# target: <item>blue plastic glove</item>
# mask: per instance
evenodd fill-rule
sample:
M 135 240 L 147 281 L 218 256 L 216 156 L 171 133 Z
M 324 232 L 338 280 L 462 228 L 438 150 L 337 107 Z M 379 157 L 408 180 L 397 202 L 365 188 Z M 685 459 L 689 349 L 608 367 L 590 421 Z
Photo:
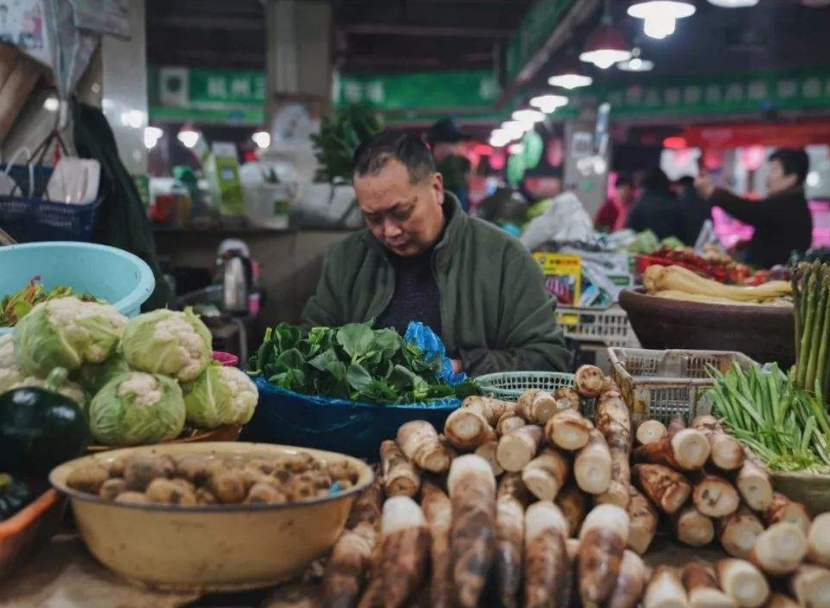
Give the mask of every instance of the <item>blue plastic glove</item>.
M 442 361 L 442 370 L 437 374 L 438 378 L 448 383 L 449 385 L 454 386 L 466 380 L 467 376 L 463 371 L 457 374 L 453 372 L 452 362 L 446 355 L 446 349 L 440 337 L 429 327 L 421 322 L 415 321 L 411 321 L 408 326 L 404 338 L 406 342 L 414 344 L 424 352 L 427 359 L 433 359 L 436 355 L 441 357 Z

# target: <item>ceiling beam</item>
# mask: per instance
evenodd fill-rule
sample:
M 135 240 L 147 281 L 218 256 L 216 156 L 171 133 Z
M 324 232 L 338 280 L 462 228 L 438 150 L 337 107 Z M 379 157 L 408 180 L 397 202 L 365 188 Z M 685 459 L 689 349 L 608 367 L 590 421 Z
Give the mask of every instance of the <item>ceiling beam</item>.
M 368 23 L 354 23 L 356 24 L 340 25 L 338 29 L 350 35 L 376 35 L 399 36 L 428 37 L 477 38 L 484 38 L 497 39 L 508 38 L 512 33 L 512 29 L 484 28 L 461 26 L 426 25 L 403 24 Z
M 536 74 L 547 62 L 550 57 L 568 43 L 580 25 L 592 17 L 602 6 L 601 0 L 575 0 L 572 6 L 564 16 L 554 27 L 538 50 L 528 59 L 512 82 L 506 83 L 501 96 L 496 103 L 496 108 L 501 108 L 508 104 L 524 84 L 532 80 Z

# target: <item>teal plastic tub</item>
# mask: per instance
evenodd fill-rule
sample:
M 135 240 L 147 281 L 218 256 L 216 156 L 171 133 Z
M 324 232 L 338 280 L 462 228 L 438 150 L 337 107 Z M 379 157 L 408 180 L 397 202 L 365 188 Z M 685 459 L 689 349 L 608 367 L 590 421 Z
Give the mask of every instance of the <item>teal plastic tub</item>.
M 143 303 L 149 298 L 155 287 L 155 280 L 149 266 L 137 256 L 119 249 L 103 245 L 78 242 L 42 242 L 0 247 L 0 298 L 21 289 L 35 276 L 39 276 L 47 290 L 59 285 L 71 286 L 77 293 L 86 293 L 105 300 L 127 317 L 137 316 Z M 0 328 L 0 335 L 11 332 L 14 328 Z

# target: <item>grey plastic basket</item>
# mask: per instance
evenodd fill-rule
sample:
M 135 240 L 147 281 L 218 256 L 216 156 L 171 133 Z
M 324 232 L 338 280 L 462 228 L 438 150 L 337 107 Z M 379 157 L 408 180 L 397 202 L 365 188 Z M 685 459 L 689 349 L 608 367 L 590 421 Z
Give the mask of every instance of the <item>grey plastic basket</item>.
M 707 372 L 707 366 L 711 365 L 725 373 L 735 360 L 743 369 L 753 365 L 754 361 L 742 353 L 727 351 L 657 350 L 618 348 L 608 348 L 612 370 L 612 375 L 619 387 L 635 421 L 655 419 L 667 424 L 674 416 L 681 415 L 689 422 L 697 416 L 711 412 L 711 402 L 705 393 L 714 384 Z

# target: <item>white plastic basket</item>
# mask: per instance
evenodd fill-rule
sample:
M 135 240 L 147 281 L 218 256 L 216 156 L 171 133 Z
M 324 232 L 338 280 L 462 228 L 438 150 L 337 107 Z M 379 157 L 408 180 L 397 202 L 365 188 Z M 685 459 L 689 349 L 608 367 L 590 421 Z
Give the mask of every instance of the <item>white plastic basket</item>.
M 639 348 L 640 344 L 632 327 L 627 314 L 619 305 L 615 304 L 605 309 L 596 309 L 581 307 L 557 306 L 557 317 L 566 337 L 581 342 L 587 342 L 602 343 L 609 347 L 616 347 Z
M 631 412 L 632 419 L 637 422 L 654 418 L 667 425 L 675 415 L 682 415 L 688 423 L 696 417 L 711 412 L 711 401 L 705 394 L 714 383 L 707 373 L 707 366 L 710 365 L 725 373 L 735 360 L 743 369 L 755 364 L 753 360 L 740 352 L 681 350 L 656 350 L 621 348 L 608 348 L 612 369 L 612 374 Z

